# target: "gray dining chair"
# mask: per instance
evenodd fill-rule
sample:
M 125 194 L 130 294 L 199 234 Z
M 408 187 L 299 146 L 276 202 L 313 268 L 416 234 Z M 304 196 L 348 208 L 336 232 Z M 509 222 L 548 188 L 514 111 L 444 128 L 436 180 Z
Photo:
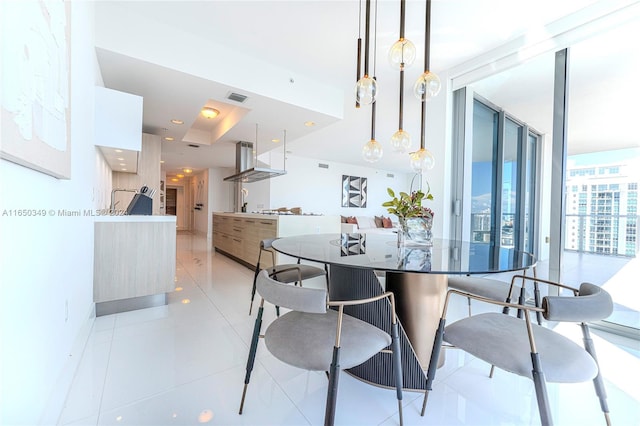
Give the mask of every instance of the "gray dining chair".
M 325 269 L 310 265 L 302 264 L 299 258 L 296 264 L 282 264 L 276 265 L 275 258 L 275 254 L 272 248 L 272 243 L 279 238 L 272 238 L 268 239 L 263 239 L 260 244 L 258 259 L 256 265 L 252 288 L 249 315 L 251 314 L 256 291 L 256 282 L 258 275 L 262 269 L 261 266 L 261 257 L 263 252 L 271 254 L 272 266 L 267 268 L 268 274 L 278 281 L 285 283 L 292 283 L 301 284 L 303 280 L 324 276 L 326 277 L 326 282 L 328 287 L 328 272 L 325 264 Z M 292 266 L 297 266 L 297 269 L 292 269 Z
M 354 367 L 361 364 L 380 352 L 389 353 L 393 356 L 393 372 L 395 381 L 400 423 L 403 424 L 402 411 L 402 372 L 398 325 L 393 293 L 389 292 L 366 299 L 335 301 L 328 300 L 327 289 L 323 288 L 300 287 L 274 280 L 266 269 L 257 274 L 257 290 L 262 298 L 256 319 L 247 362 L 246 373 L 239 414 L 242 414 L 248 387 L 255 360 L 265 301 L 291 310 L 274 320 L 267 328 L 263 336 L 267 349 L 277 358 L 287 364 L 306 370 L 328 372 L 328 387 L 324 421 L 324 425 L 334 425 L 338 385 L 340 370 Z M 391 307 L 391 336 L 385 331 L 375 326 L 343 313 L 344 307 L 374 302 L 385 298 L 389 299 Z M 294 264 L 288 272 L 301 274 L 301 269 Z
M 517 298 L 519 304 L 524 304 L 527 300 L 531 298 L 531 294 L 524 285 L 524 279 L 519 286 L 512 279 L 510 285 L 506 282 L 491 278 L 470 276 L 471 275 L 457 275 L 448 277 L 448 287 L 468 294 L 504 302 L 510 303 Z M 533 296 L 535 306 L 540 306 L 540 294 L 538 282 L 534 280 L 533 287 Z M 468 310 L 468 315 L 471 316 L 471 298 L 467 296 Z M 536 316 L 538 324 L 542 324 L 542 316 L 540 312 L 536 312 Z M 533 278 L 537 277 L 536 266 L 532 266 Z M 509 308 L 505 307 L 503 313 L 509 313 Z M 520 310 L 517 315 L 522 318 L 522 313 Z M 526 272 L 522 275 L 526 276 Z
M 538 282 L 572 291 L 573 297 L 545 296 L 540 307 L 498 301 L 451 289 L 447 293 L 442 316 L 437 330 L 432 354 L 427 372 L 427 381 L 421 416 L 425 413 L 428 395 L 431 390 L 443 341 L 463 350 L 478 358 L 509 372 L 533 379 L 541 421 L 543 425 L 552 425 L 552 419 L 546 389 L 546 382 L 575 383 L 592 380 L 607 424 L 610 425 L 609 411 L 603 382 L 587 322 L 601 320 L 609 316 L 614 308 L 610 295 L 600 287 L 589 283 L 582 283 L 579 289 L 542 279 L 517 275 L 512 278 L 512 284 L 517 280 Z M 523 319 L 495 312 L 472 315 L 446 326 L 446 314 L 450 298 L 454 294 L 501 306 L 523 310 Z M 547 321 L 580 323 L 583 336 L 584 348 L 551 329 L 532 323 L 529 312 L 540 312 Z

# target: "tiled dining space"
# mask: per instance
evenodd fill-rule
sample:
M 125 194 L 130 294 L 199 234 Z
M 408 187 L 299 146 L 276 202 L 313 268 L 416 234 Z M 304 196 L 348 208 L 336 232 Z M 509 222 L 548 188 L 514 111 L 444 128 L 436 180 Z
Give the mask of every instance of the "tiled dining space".
M 169 294 L 169 305 L 96 318 L 59 420 L 60 425 L 312 425 L 323 424 L 327 379 L 325 374 L 296 369 L 277 360 L 260 344 L 243 415 L 238 412 L 255 313 L 248 315 L 253 272 L 221 255 L 214 253 L 204 237 L 181 232 L 178 236 L 176 290 Z M 489 365 L 457 350 L 447 350 L 445 365 L 439 369 L 424 418 L 420 416 L 423 393 L 404 391 L 404 422 L 408 425 L 531 425 L 540 424 L 532 381 L 498 370 L 492 379 L 488 378 Z M 613 425 L 640 425 L 640 350 L 638 343 L 593 331 L 594 339 L 604 377 Z M 367 384 L 342 373 L 339 386 L 336 419 L 337 425 L 396 425 L 398 421 L 395 392 Z M 557 425 L 603 425 L 604 420 L 591 382 L 579 384 L 548 384 L 552 415 Z M 466 300 L 456 300 L 450 321 L 467 313 Z M 579 341 L 580 337 L 578 326 L 563 325 L 559 331 Z M 275 309 L 266 306 L 263 328 L 275 317 Z M 474 312 L 480 312 L 482 307 L 474 304 Z

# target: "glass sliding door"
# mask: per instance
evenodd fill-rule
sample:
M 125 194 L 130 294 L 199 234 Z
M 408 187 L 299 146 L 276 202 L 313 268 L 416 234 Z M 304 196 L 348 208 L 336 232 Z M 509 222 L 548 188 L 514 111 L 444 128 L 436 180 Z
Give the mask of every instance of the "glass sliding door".
M 562 277 L 577 281 L 588 281 L 603 287 L 613 296 L 615 313 L 605 322 L 621 333 L 636 337 L 640 335 L 640 294 L 637 289 L 637 278 L 640 274 L 639 243 L 637 237 L 638 218 L 637 211 L 638 183 L 640 179 L 640 139 L 637 135 L 637 100 L 640 96 L 640 88 L 637 83 L 637 77 L 640 72 L 640 51 L 628 45 L 629 41 L 640 37 L 640 27 L 636 21 L 601 32 L 570 47 L 568 106 L 566 194 L 564 263 L 562 267 Z M 594 72 L 602 84 L 592 85 Z
M 533 223 L 536 194 L 535 182 L 539 136 L 529 130 L 529 127 L 512 117 L 499 107 L 480 97 L 475 97 L 473 101 L 472 134 L 468 143 L 472 144 L 470 159 L 466 160 L 471 162 L 469 179 L 460 180 L 470 182 L 470 191 L 471 205 L 468 211 L 469 217 L 461 217 L 462 221 L 469 221 L 469 241 L 478 245 L 485 245 L 486 250 L 502 247 L 513 248 L 534 252 L 535 230 Z M 466 151 L 461 149 L 459 155 Z
M 516 239 L 519 235 L 521 224 L 518 215 L 519 209 L 519 166 L 520 152 L 522 137 L 522 127 L 512 120 L 507 118 L 505 124 L 502 165 L 502 186 L 501 190 L 502 196 L 501 204 L 500 245 L 504 247 L 517 247 Z
M 496 156 L 498 144 L 498 112 L 476 99 L 473 105 L 473 121 L 471 183 L 471 233 L 470 242 L 489 244 L 495 237 L 495 206 Z

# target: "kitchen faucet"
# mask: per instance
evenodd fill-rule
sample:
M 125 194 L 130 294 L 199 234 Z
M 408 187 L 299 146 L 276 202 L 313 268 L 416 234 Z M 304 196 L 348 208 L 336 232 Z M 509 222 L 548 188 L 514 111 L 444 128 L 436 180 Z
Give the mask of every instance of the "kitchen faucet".
M 132 189 L 116 188 L 111 191 L 111 198 L 110 211 L 114 211 L 116 203 L 114 202 L 115 200 L 115 193 L 118 192 L 131 192 L 136 193 L 139 191 L 136 189 Z

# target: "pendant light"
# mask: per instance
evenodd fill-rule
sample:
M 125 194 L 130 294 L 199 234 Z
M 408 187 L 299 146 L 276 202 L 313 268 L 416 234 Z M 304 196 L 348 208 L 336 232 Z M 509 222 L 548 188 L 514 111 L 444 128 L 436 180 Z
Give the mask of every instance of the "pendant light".
M 371 0 L 366 0 L 365 23 L 365 38 L 364 75 L 358 81 L 355 88 L 356 100 L 357 104 L 361 104 L 368 105 L 374 103 L 377 92 L 377 83 L 375 78 L 369 76 L 369 54 L 370 32 L 370 22 Z
M 431 0 L 426 0 L 425 23 L 425 38 L 424 73 L 419 77 L 414 86 L 414 93 L 421 102 L 421 136 L 420 149 L 410 154 L 410 164 L 415 172 L 422 173 L 433 168 L 435 164 L 435 160 L 433 154 L 425 148 L 426 124 L 426 102 L 439 93 L 441 86 L 439 77 L 435 74 L 429 71 L 430 63 L 429 57 L 430 53 Z
M 391 144 L 393 151 L 403 153 L 407 152 L 410 148 L 411 144 L 411 138 L 408 132 L 403 129 L 404 82 L 404 73 L 405 67 L 411 66 L 415 60 L 416 52 L 415 45 L 409 40 L 405 39 L 405 0 L 401 0 L 400 5 L 400 29 L 399 38 L 390 49 L 388 57 L 390 63 L 394 68 L 399 69 L 400 75 L 399 98 L 399 120 L 398 129 L 391 138 Z
M 383 155 L 383 150 L 381 145 L 375 138 L 376 105 L 374 101 L 372 104 L 371 121 L 371 139 L 363 146 L 362 154 L 365 161 L 373 163 L 379 161 Z M 374 39 L 374 52 L 373 56 L 374 60 L 374 75 L 372 79 L 375 84 L 376 80 L 375 74 L 376 58 L 377 22 L 377 0 L 376 0 L 375 21 L 376 25 Z M 367 72 L 367 61 L 369 37 L 369 32 L 367 29 L 367 37 L 365 43 L 365 69 L 365 75 Z M 370 6 L 370 0 L 367 0 L 366 5 L 367 10 L 366 13 L 366 27 L 369 28 Z

